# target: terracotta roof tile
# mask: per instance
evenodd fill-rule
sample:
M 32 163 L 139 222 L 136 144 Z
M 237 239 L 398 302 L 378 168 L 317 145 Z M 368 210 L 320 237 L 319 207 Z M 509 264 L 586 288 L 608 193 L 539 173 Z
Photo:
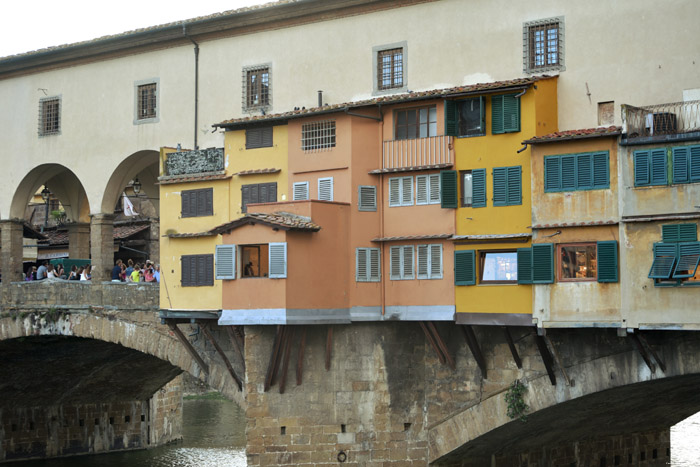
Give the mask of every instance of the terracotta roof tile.
M 126 225 L 114 225 L 114 233 L 113 235 L 115 240 L 120 240 L 128 238 L 140 232 L 150 228 L 150 226 L 147 222 L 146 224 Z M 64 230 L 48 229 L 43 234 L 48 240 L 48 245 L 65 245 L 69 244 L 69 236 L 68 231 Z M 39 242 L 46 245 L 46 241 L 41 241 Z
M 208 232 L 185 233 L 171 233 L 163 235 L 163 237 L 172 238 L 193 238 L 211 236 L 215 235 L 216 234 L 210 231 L 206 231 Z
M 322 227 L 312 222 L 310 218 L 282 212 L 272 214 L 258 213 L 249 213 L 241 218 L 219 226 L 209 231 L 212 233 L 221 234 L 245 225 L 259 223 L 272 227 L 280 228 L 286 230 L 318 231 Z
M 201 174 L 197 175 L 189 175 L 181 176 L 183 175 L 173 176 L 162 176 L 158 178 L 159 184 L 161 185 L 181 183 L 196 182 L 203 181 L 220 180 L 229 179 L 233 176 L 225 174 Z
M 247 175 L 268 174 L 274 173 L 278 173 L 282 170 L 281 169 L 275 168 L 266 168 L 262 169 L 254 169 L 241 171 L 234 174 L 235 175 L 243 176 Z
M 609 136 L 615 136 L 621 134 L 621 127 L 617 126 L 611 126 L 607 127 L 601 127 L 585 129 L 561 131 L 542 136 L 530 138 L 530 139 L 523 141 L 523 144 L 530 144 L 554 142 L 577 139 L 590 138 Z
M 550 76 L 544 75 L 524 78 L 461 86 L 449 88 L 407 92 L 351 102 L 341 103 L 310 108 L 305 108 L 274 114 L 250 116 L 228 120 L 212 125 L 216 127 L 229 127 L 248 124 L 250 123 L 289 119 L 341 111 L 347 108 L 354 108 L 379 104 L 386 104 L 440 97 L 456 97 L 461 95 L 481 92 L 496 91 L 509 88 L 528 86 L 542 79 L 550 78 Z
M 451 234 L 432 234 L 434 235 L 410 236 L 398 236 L 378 238 L 371 240 L 373 242 L 381 242 L 404 241 L 412 241 L 427 240 L 448 239 L 454 236 Z
M 370 171 L 369 174 L 374 175 L 379 174 L 392 173 L 414 171 L 432 170 L 448 168 L 452 167 L 454 165 L 451 163 L 442 163 L 444 164 L 439 164 L 420 166 L 415 166 L 392 168 L 378 169 Z
M 532 233 L 516 233 L 514 234 L 495 234 L 473 235 L 456 235 L 452 238 L 455 240 L 498 240 L 502 239 L 506 240 L 508 239 L 527 238 L 532 237 Z
M 585 227 L 589 226 L 610 225 L 617 225 L 619 221 L 613 220 L 605 220 L 603 221 L 574 222 L 561 223 L 543 224 L 532 225 L 532 229 L 546 229 L 551 228 L 574 227 Z

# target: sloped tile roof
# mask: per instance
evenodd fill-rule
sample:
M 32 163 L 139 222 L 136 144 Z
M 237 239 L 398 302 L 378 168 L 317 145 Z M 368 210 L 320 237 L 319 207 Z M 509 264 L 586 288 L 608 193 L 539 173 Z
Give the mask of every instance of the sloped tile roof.
M 164 176 L 158 177 L 159 184 L 161 185 L 181 183 L 196 182 L 203 181 L 220 180 L 229 179 L 233 176 L 225 174 L 196 174 L 198 175 L 180 176 Z
M 519 239 L 532 237 L 532 233 L 517 233 L 513 234 L 495 234 L 473 235 L 456 235 L 452 238 L 455 240 L 496 240 Z
M 545 143 L 578 139 L 591 138 L 609 136 L 615 136 L 621 134 L 621 127 L 617 126 L 610 126 L 608 127 L 601 127 L 585 129 L 561 131 L 538 137 L 534 137 L 524 141 L 523 144 L 530 144 Z
M 171 233 L 163 235 L 163 237 L 172 238 L 193 238 L 211 236 L 212 236 L 216 234 L 210 231 L 205 231 L 207 232 L 185 233 Z
M 613 220 L 604 220 L 602 221 L 573 222 L 562 223 L 542 224 L 533 225 L 532 228 L 535 229 L 561 228 L 564 227 L 584 227 L 588 226 L 611 225 L 617 225 L 619 221 Z
M 416 236 L 399 236 L 376 238 L 371 241 L 373 242 L 381 242 L 404 241 L 414 241 L 427 240 L 448 239 L 453 237 L 453 234 L 446 233 L 444 234 L 439 234 Z
M 212 233 L 221 234 L 245 225 L 250 225 L 258 223 L 275 228 L 280 228 L 284 230 L 317 231 L 321 229 L 320 226 L 312 222 L 310 218 L 295 215 L 288 213 L 279 212 L 274 214 L 256 213 L 249 213 L 241 218 L 219 226 L 209 231 Z
M 269 174 L 273 173 L 277 173 L 281 171 L 281 169 L 275 168 L 265 168 L 263 169 L 257 169 L 245 170 L 235 173 L 234 175 L 244 176 L 246 175 Z
M 396 103 L 433 98 L 452 97 L 469 94 L 484 92 L 504 90 L 510 88 L 518 88 L 528 86 L 540 80 L 550 78 L 550 76 L 543 75 L 531 77 L 485 83 L 422 91 L 413 91 L 351 102 L 326 105 L 307 109 L 303 108 L 275 114 L 249 116 L 227 120 L 213 125 L 215 127 L 221 127 L 228 128 L 238 126 L 243 126 L 250 123 L 292 119 L 320 114 L 333 113 L 348 109 L 375 105 Z
M 392 168 L 378 169 L 373 170 L 367 173 L 373 175 L 391 173 L 405 172 L 412 171 L 421 171 L 441 169 L 450 168 L 454 165 L 451 163 L 443 163 L 441 164 L 428 165 L 420 166 L 413 166 Z
M 125 225 L 114 225 L 114 240 L 122 240 L 130 237 L 138 233 L 150 228 L 150 224 L 146 223 L 145 224 Z M 48 245 L 54 246 L 59 245 L 65 245 L 69 244 L 69 234 L 67 230 L 61 230 L 51 229 L 45 231 L 43 234 L 48 241 Z M 41 244 L 46 244 L 46 241 L 40 241 Z

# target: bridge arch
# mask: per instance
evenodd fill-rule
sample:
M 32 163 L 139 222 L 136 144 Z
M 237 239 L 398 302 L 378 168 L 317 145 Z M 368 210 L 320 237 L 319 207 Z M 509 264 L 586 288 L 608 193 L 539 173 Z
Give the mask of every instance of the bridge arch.
M 156 216 L 159 216 L 159 192 L 157 183 L 157 179 L 159 174 L 159 152 L 152 150 L 140 150 L 125 158 L 115 169 L 112 173 L 105 187 L 101 202 L 100 209 L 100 213 L 112 213 L 116 204 L 120 197 L 125 186 L 132 180 L 138 178 L 141 184 L 141 189 L 148 197 L 154 206 L 156 211 Z
M 700 349 L 700 338 L 688 333 L 664 333 L 659 335 L 653 345 L 666 367 L 664 372 L 659 368 L 652 372 L 636 349 L 583 360 L 565 368 L 572 385 L 568 385 L 560 378 L 556 386 L 552 386 L 546 372 L 527 380 L 528 389 L 524 399 L 529 408 L 526 422 L 511 420 L 507 415 L 506 390 L 496 393 L 434 425 L 429 430 L 430 462 L 435 465 L 489 465 L 492 454 L 525 452 L 539 448 L 578 441 L 594 432 L 598 436 L 616 435 L 668 428 L 700 410 Z M 663 404 L 653 403 L 662 400 Z

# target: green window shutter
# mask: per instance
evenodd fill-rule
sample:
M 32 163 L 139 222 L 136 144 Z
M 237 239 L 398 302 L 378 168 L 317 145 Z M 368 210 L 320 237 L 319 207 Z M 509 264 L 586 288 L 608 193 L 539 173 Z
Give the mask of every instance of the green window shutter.
M 479 97 L 480 113 L 480 135 L 485 135 L 486 133 L 485 109 L 485 98 L 482 96 Z M 698 148 L 700 149 L 700 145 Z
M 457 171 L 451 170 L 440 171 L 440 190 L 441 208 L 458 208 L 458 194 Z
M 507 168 L 503 167 L 498 167 L 493 169 L 493 206 L 505 206 L 507 203 Z
M 618 266 L 617 241 L 603 241 L 597 242 L 597 275 L 598 282 L 604 283 L 614 282 L 618 282 Z
M 648 277 L 654 279 L 669 279 L 678 255 L 678 243 L 655 243 L 653 249 L 654 258 Z
M 690 154 L 689 167 L 689 182 L 700 182 L 700 146 L 691 146 L 689 149 Z
M 461 250 L 454 252 L 455 264 L 455 285 L 475 285 L 476 281 L 475 258 L 475 250 Z
M 593 185 L 592 162 L 592 154 L 580 154 L 576 156 L 576 170 L 577 174 L 576 185 L 576 189 L 590 189 Z
M 473 169 L 472 172 L 472 207 L 476 208 L 481 207 L 486 207 L 486 169 Z
M 697 224 L 693 223 L 689 223 L 687 224 L 676 224 L 662 225 L 662 241 L 665 243 L 692 242 L 697 241 Z
M 501 96 L 492 96 L 491 99 L 492 127 L 492 134 L 501 134 L 505 132 L 504 125 L 503 111 L 504 105 L 504 96 L 500 95 Z
M 571 155 L 569 156 L 561 156 L 561 186 L 562 190 L 566 191 L 570 191 L 576 189 L 576 156 Z
M 560 172 L 561 160 L 559 156 L 544 157 L 544 175 L 545 179 L 544 184 L 545 192 L 551 192 L 560 190 L 561 186 L 561 176 Z
M 610 184 L 609 163 L 609 152 L 604 152 L 593 154 L 592 168 L 593 170 L 593 188 L 609 188 Z
M 522 166 L 507 167 L 507 205 L 522 205 Z
M 654 149 L 650 151 L 651 167 L 650 173 L 651 175 L 651 185 L 662 185 L 667 184 L 668 177 L 667 176 L 667 153 L 666 148 L 662 148 L 658 149 Z
M 644 151 L 634 151 L 634 180 L 635 186 L 645 186 L 650 184 L 650 151 L 646 150 Z
M 445 135 L 450 136 L 458 136 L 458 106 L 456 102 L 452 100 L 444 100 L 445 118 Z
M 672 149 L 672 179 L 673 183 L 688 183 L 689 179 L 689 171 L 690 147 L 677 147 Z
M 532 248 L 518 248 L 517 251 L 517 276 L 518 284 L 532 284 Z
M 506 132 L 520 132 L 520 99 L 515 97 L 515 95 L 507 95 L 503 96 L 504 130 Z
M 688 278 L 694 276 L 700 262 L 700 242 L 694 242 L 690 243 L 679 243 L 679 257 L 672 276 L 674 278 Z
M 538 284 L 553 283 L 554 279 L 553 254 L 553 244 L 532 244 L 532 262 L 533 266 L 532 279 L 532 283 Z

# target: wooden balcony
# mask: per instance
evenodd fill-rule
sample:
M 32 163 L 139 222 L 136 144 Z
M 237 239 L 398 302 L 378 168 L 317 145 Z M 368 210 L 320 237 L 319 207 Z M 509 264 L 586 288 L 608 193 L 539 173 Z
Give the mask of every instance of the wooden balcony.
M 622 105 L 622 112 L 623 132 L 626 136 L 628 141 L 649 141 L 682 139 L 685 135 L 696 139 L 700 130 L 700 101 L 691 101 L 660 104 L 642 107 L 635 107 L 628 105 Z
M 435 136 L 432 137 L 402 140 L 391 140 L 383 142 L 383 155 L 381 172 L 388 172 L 406 170 L 411 170 L 417 168 L 438 168 L 451 167 L 454 161 L 453 136 Z

